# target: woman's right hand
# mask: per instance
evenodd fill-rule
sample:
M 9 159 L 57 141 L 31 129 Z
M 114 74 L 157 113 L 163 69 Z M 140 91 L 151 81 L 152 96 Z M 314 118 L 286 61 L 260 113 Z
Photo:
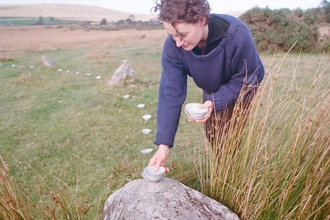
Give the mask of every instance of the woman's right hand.
M 162 145 L 159 145 L 158 149 L 154 155 L 150 160 L 148 166 L 155 166 L 155 171 L 158 171 L 159 167 L 162 166 L 164 167 L 165 163 L 166 160 L 170 151 L 170 150 L 169 146 L 160 144 Z M 165 172 L 169 172 L 169 169 L 165 167 Z
M 206 122 L 210 117 L 212 113 L 214 106 L 213 102 L 208 100 L 206 101 L 198 107 L 202 109 L 203 109 L 207 108 L 208 110 L 208 112 L 206 116 L 202 119 L 197 120 L 193 120 L 189 119 L 189 122 L 202 123 Z

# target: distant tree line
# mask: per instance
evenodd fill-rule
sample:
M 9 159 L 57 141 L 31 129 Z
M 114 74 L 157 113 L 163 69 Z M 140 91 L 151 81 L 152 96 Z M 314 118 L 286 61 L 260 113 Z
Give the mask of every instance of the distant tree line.
M 72 24 L 79 23 L 79 21 L 70 20 L 66 20 L 54 19 L 56 18 L 49 16 L 51 17 L 40 17 L 36 20 L 35 24 L 38 25 L 48 25 L 65 24 Z
M 158 20 L 154 19 L 152 19 L 148 21 L 136 21 L 134 15 L 130 15 L 127 19 L 121 19 L 117 21 L 113 21 L 109 22 L 104 18 L 100 21 L 99 25 L 103 26 L 107 26 L 113 29 L 133 29 L 131 28 L 140 29 L 156 29 L 163 28 L 163 27 L 162 23 Z

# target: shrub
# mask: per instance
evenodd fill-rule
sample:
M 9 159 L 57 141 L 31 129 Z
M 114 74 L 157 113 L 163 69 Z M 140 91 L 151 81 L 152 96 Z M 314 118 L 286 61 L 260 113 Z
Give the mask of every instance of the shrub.
M 254 37 L 254 39 L 258 49 L 262 51 L 271 50 L 275 47 L 280 50 L 287 51 L 295 44 L 293 51 L 300 52 L 298 51 L 310 52 L 314 49 L 317 43 L 319 35 L 318 28 L 313 25 L 316 19 L 316 17 L 310 12 L 306 13 L 297 9 L 293 11 L 287 9 L 271 10 L 268 8 L 262 9 L 257 7 L 248 11 L 239 17 L 249 26 L 249 27 Z
M 104 18 L 103 18 L 100 23 L 100 25 L 106 25 L 107 24 L 107 20 Z
M 36 22 L 37 25 L 43 25 L 44 24 L 44 20 L 43 17 L 39 17 L 37 21 Z
M 307 25 L 311 25 L 314 24 L 317 18 L 316 17 L 313 13 L 309 12 L 305 13 L 303 17 L 304 17 L 304 21 Z
M 326 16 L 326 20 L 329 24 L 330 22 L 330 1 L 324 0 L 320 3 L 320 7 L 324 9 L 325 11 Z

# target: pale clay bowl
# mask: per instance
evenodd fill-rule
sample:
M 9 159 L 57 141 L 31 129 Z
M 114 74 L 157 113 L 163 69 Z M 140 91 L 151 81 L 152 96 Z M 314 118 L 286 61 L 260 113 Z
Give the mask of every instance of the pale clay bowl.
M 143 115 L 142 118 L 147 121 L 148 120 L 152 117 L 150 114 L 145 114 L 147 115 Z
M 194 120 L 202 119 L 207 116 L 207 112 L 204 114 L 196 114 L 198 115 L 194 114 L 194 116 L 190 115 L 186 110 L 184 110 L 189 119 Z
M 155 170 L 154 172 L 155 166 L 149 166 L 145 168 L 144 169 L 142 173 L 142 176 L 145 178 L 149 179 L 149 180 L 154 182 L 158 181 L 162 179 L 165 172 L 165 168 L 163 167 L 159 167 L 159 169 L 156 173 Z
M 146 134 L 150 134 L 151 130 L 152 129 L 148 129 L 146 128 L 141 130 L 142 133 L 148 135 Z
M 207 115 L 208 111 L 208 109 L 203 109 L 199 108 L 200 103 L 190 103 L 186 104 L 184 109 L 185 111 L 185 112 L 189 118 L 194 120 L 198 119 L 202 119 L 203 118 Z
M 140 152 L 143 154 L 149 154 L 154 150 L 151 148 L 145 148 L 147 149 L 142 149 Z

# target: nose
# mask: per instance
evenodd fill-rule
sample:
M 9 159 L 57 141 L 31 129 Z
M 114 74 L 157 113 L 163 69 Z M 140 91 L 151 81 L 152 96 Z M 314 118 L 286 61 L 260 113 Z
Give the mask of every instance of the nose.
M 183 45 L 183 41 L 181 37 L 178 36 L 173 39 L 176 41 L 176 45 L 177 47 L 181 47 Z

